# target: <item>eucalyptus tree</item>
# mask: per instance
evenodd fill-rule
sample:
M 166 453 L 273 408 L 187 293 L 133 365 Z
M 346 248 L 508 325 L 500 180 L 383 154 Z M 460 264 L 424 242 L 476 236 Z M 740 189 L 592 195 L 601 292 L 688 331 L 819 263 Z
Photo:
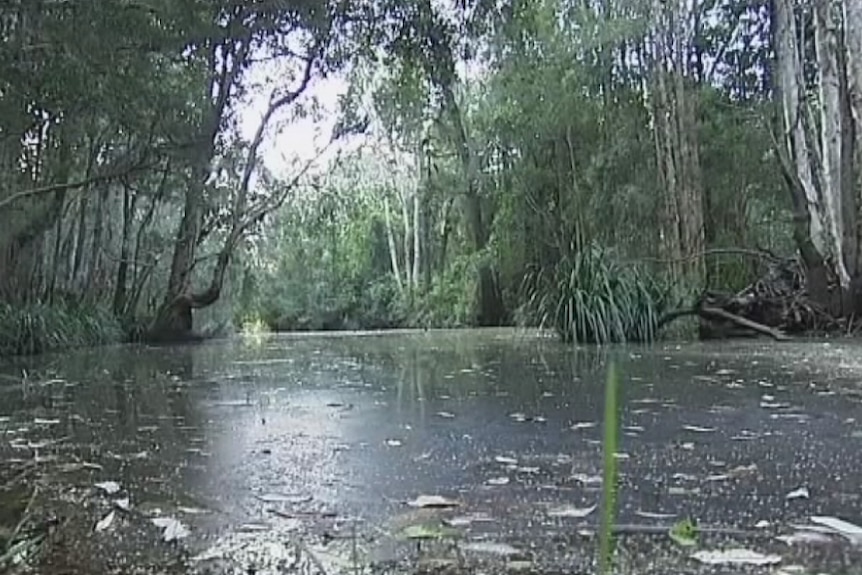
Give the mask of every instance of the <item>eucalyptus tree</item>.
M 862 193 L 859 129 L 862 115 L 862 52 L 862 29 L 858 2 L 818 0 L 809 3 L 790 0 L 773 0 L 772 11 L 776 60 L 776 96 L 779 113 L 777 146 L 785 178 L 792 197 L 795 217 L 794 235 L 806 266 L 809 294 L 817 302 L 837 313 L 848 315 L 857 313 L 862 305 L 862 251 L 860 244 L 862 222 L 858 216 Z M 814 52 L 812 57 L 808 40 L 812 27 Z

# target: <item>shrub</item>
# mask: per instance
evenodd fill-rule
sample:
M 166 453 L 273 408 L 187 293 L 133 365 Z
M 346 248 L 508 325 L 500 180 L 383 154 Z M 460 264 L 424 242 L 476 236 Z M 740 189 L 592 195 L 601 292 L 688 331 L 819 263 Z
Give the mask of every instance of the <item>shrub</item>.
M 7 304 L 0 304 L 0 355 L 29 355 L 77 347 L 119 342 L 123 340 L 124 332 L 118 319 L 108 310 L 98 307 L 67 305 L 50 305 L 42 303 L 36 303 L 17 308 Z
M 569 342 L 602 343 L 634 341 L 645 342 L 655 339 L 658 320 L 666 304 L 668 292 L 646 272 L 637 266 L 621 264 L 612 251 L 593 243 L 562 259 L 556 267 L 548 273 L 541 271 L 529 274 L 525 280 L 527 302 L 520 313 L 521 321 L 531 321 L 541 326 L 552 326 L 563 340 Z

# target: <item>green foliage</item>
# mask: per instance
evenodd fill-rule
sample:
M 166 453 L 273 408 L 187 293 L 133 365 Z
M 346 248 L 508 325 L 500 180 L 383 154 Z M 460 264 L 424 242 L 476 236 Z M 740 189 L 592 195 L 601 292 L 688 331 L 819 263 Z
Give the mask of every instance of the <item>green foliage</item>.
M 53 305 L 38 303 L 23 307 L 14 307 L 7 304 L 0 304 L 0 356 L 33 354 L 85 346 L 118 342 L 123 339 L 124 333 L 119 321 L 108 311 L 100 307 Z
M 455 260 L 439 277 L 435 278 L 428 290 L 418 296 L 413 308 L 414 324 L 431 327 L 444 328 L 463 327 L 471 325 L 474 314 L 475 299 L 473 295 L 475 289 L 477 258 L 473 256 L 464 256 Z
M 565 341 L 574 342 L 604 343 L 632 341 L 650 341 L 655 338 L 657 324 L 666 304 L 667 293 L 655 279 L 638 266 L 622 264 L 611 250 L 592 243 L 580 249 L 571 256 L 565 256 L 549 275 L 541 271 L 526 277 L 526 290 L 528 301 L 522 317 L 531 318 L 540 325 L 551 325 Z

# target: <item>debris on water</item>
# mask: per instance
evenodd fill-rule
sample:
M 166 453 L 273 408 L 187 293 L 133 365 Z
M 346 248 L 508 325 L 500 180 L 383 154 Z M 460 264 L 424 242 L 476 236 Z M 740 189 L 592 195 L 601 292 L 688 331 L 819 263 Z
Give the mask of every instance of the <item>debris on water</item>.
M 598 505 L 592 505 L 592 506 L 581 508 L 573 506 L 564 506 L 550 509 L 547 513 L 548 517 L 567 518 L 576 518 L 578 519 L 587 517 L 594 512 Z
M 108 529 L 112 524 L 114 520 L 115 516 L 115 512 L 111 511 L 96 523 L 94 530 L 97 532 L 102 532 Z
M 464 551 L 502 556 L 512 556 L 521 554 L 521 551 L 509 544 L 489 541 L 475 541 L 466 543 L 461 547 Z
M 828 544 L 833 542 L 833 538 L 824 533 L 817 531 L 799 530 L 789 534 L 776 536 L 775 539 L 784 543 L 790 546 L 799 545 Z
M 177 508 L 177 511 L 184 514 L 193 515 L 197 515 L 209 513 L 206 509 L 204 509 L 193 507 L 181 506 Z
M 467 515 L 454 517 L 448 519 L 444 519 L 443 523 L 451 527 L 468 527 L 474 523 L 485 522 L 493 522 L 494 520 L 491 516 L 481 513 L 476 513 Z
M 60 423 L 60 419 L 55 418 L 49 419 L 40 418 L 36 418 L 32 421 L 34 425 L 49 426 L 57 425 Z
M 695 425 L 683 425 L 682 428 L 684 430 L 696 433 L 711 433 L 716 431 L 716 428 L 712 427 L 707 427 Z
M 682 547 L 693 547 L 697 545 L 698 536 L 699 532 L 697 527 L 689 518 L 675 523 L 668 532 L 670 538 L 673 542 Z
M 117 493 L 121 490 L 121 486 L 117 482 L 113 481 L 104 481 L 104 482 L 95 483 L 94 487 L 103 491 L 109 495 L 113 495 Z
M 156 517 L 151 520 L 154 525 L 162 530 L 162 537 L 165 542 L 168 542 L 185 538 L 190 534 L 189 529 L 174 517 Z
M 460 506 L 460 503 L 454 500 L 438 495 L 420 495 L 414 500 L 407 502 L 408 506 L 419 508 L 448 508 Z
M 810 494 L 808 488 L 804 486 L 800 487 L 800 488 L 793 490 L 786 495 L 786 500 L 805 499 L 810 499 Z
M 437 524 L 421 524 L 417 525 L 411 525 L 404 528 L 399 534 L 401 538 L 412 540 L 428 540 L 450 538 L 457 537 L 460 533 L 453 528 Z
M 655 520 L 671 519 L 676 517 L 676 514 L 672 513 L 656 512 L 642 510 L 635 511 L 635 515 L 648 519 L 657 519 Z
M 844 520 L 830 516 L 814 516 L 810 518 L 811 522 L 817 525 L 823 526 L 842 536 L 855 545 L 862 545 L 862 527 Z
M 268 493 L 255 495 L 257 499 L 265 503 L 279 503 L 296 504 L 309 502 L 313 499 L 311 495 L 293 494 Z
M 704 564 L 711 565 L 740 565 L 763 566 L 776 565 L 782 561 L 781 556 L 773 554 L 764 554 L 743 548 L 730 548 L 722 550 L 703 550 L 696 552 L 691 555 L 692 558 Z
M 572 480 L 576 481 L 584 486 L 598 486 L 602 485 L 603 481 L 602 477 L 598 475 L 589 475 L 581 473 L 571 475 Z

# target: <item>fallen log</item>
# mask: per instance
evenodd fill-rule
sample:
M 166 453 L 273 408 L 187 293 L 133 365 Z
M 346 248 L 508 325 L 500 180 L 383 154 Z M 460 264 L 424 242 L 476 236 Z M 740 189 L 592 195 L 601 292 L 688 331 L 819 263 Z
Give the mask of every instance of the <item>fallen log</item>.
M 791 338 L 781 331 L 717 307 L 707 307 L 705 306 L 698 309 L 699 315 L 705 319 L 709 319 L 712 317 L 726 321 L 761 334 L 770 336 L 777 341 L 787 341 Z

